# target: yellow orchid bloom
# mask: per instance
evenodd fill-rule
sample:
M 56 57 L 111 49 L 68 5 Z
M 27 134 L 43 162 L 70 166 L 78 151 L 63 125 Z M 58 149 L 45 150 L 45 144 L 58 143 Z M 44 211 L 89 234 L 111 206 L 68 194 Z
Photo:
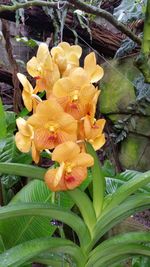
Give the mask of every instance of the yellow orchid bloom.
M 51 49 L 51 54 L 54 61 L 58 66 L 61 73 L 62 75 L 64 72 L 69 73 L 69 72 L 72 68 L 80 66 L 79 65 L 79 59 L 81 56 L 82 52 L 82 48 L 78 45 L 74 45 L 70 46 L 69 43 L 65 42 L 62 42 L 58 44 L 58 46 Z
M 65 112 L 69 113 L 71 115 L 76 119 L 78 120 L 81 118 L 86 115 L 89 110 L 89 107 L 91 110 L 91 105 L 89 104 L 94 97 L 97 93 L 97 89 L 91 84 L 87 82 L 89 82 L 88 77 L 86 73 L 83 68 L 76 68 L 70 75 L 69 77 L 59 79 L 54 85 L 53 90 L 53 95 L 57 98 L 59 102 L 62 106 Z
M 16 133 L 15 138 L 16 145 L 19 150 L 24 153 L 26 153 L 30 151 L 31 148 L 32 153 L 32 157 L 35 163 L 38 163 L 39 161 L 39 152 L 36 147 L 34 141 L 34 133 L 33 128 L 32 126 L 28 124 L 28 122 L 24 120 L 24 119 L 20 117 L 16 121 L 19 130 L 20 131 Z
M 48 187 L 53 191 L 62 191 L 71 190 L 77 187 L 78 186 L 86 179 L 87 175 L 87 167 L 93 166 L 94 162 L 93 157 L 89 154 L 80 152 L 80 148 L 76 143 L 68 141 L 62 144 L 58 145 L 55 149 L 52 154 L 52 159 L 53 161 L 57 161 L 60 165 L 60 167 L 53 169 L 48 170 L 45 175 L 45 181 Z
M 95 53 L 93 52 L 91 53 L 85 57 L 84 64 L 84 69 L 87 73 L 89 77 L 91 83 L 95 83 L 97 82 L 103 77 L 104 73 L 102 66 L 101 68 L 97 63 L 96 65 L 96 60 Z
M 35 95 L 37 91 L 35 90 L 37 89 L 33 89 L 32 85 L 30 83 L 26 77 L 26 76 L 20 73 L 17 73 L 17 76 L 19 80 L 23 87 L 22 96 L 25 107 L 29 110 L 27 111 L 32 111 L 32 108 L 34 112 L 35 111 L 38 104 L 40 100 L 41 99 L 35 96 L 37 95 Z
M 97 120 L 95 119 L 91 119 L 91 117 L 87 115 L 84 119 L 82 128 L 81 129 L 81 134 L 83 139 L 83 134 L 85 140 L 91 143 L 95 150 L 97 150 L 101 148 L 105 143 L 105 137 L 104 133 L 102 133 L 103 130 L 106 122 L 105 119 L 101 119 Z
M 42 91 L 46 90 L 47 93 L 51 92 L 53 85 L 60 77 L 60 75 L 58 67 L 53 61 L 50 54 L 48 47 L 45 43 L 43 43 L 39 45 L 39 46 L 36 57 L 32 57 L 31 60 L 28 61 L 27 66 L 27 70 L 30 75 L 36 79 L 36 90 L 38 91 Z
M 38 150 L 51 149 L 55 148 L 58 144 L 62 143 L 68 140 L 76 141 L 77 135 L 77 123 L 75 119 L 70 115 L 64 112 L 63 109 L 57 101 L 53 98 L 49 98 L 48 100 L 42 102 L 37 106 L 36 113 L 35 113 L 28 119 L 28 123 L 34 127 L 34 139 L 36 146 Z

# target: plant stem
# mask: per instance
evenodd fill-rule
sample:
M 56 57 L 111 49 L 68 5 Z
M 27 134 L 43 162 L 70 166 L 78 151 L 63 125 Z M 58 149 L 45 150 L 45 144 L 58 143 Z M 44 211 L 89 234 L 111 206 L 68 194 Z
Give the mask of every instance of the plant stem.
M 147 0 L 147 4 L 145 18 L 144 26 L 144 30 L 143 35 L 144 33 L 142 44 L 142 53 L 146 54 L 144 55 L 149 55 L 150 53 L 150 0 Z

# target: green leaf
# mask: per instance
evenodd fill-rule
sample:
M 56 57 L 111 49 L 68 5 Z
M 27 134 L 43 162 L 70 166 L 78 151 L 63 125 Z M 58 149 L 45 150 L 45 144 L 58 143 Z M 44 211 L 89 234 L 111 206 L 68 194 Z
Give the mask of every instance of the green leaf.
M 26 162 L 31 163 L 32 159 L 31 161 L 31 156 L 29 154 L 25 153 L 21 153 L 17 148 L 15 143 L 14 136 L 11 135 L 13 134 L 9 134 L 8 136 L 7 134 L 5 147 L 2 151 L 0 155 L 0 162 L 16 162 L 14 163 L 18 162 L 22 163 L 23 162 L 28 163 Z
M 3 240 L 1 234 L 0 237 L 0 253 L 4 252 L 5 250 L 5 248 Z
M 149 258 L 147 257 L 134 257 L 132 261 L 132 266 L 135 267 L 149 267 L 150 265 L 150 256 Z
M 44 237 L 52 235 L 56 228 L 55 226 L 50 223 L 51 219 L 52 218 L 48 218 L 40 216 L 29 216 L 25 216 L 14 218 L 8 220 L 0 221 L 0 233 L 2 236 L 6 247 L 9 248 L 15 244 L 18 244 L 25 241 L 39 237 Z M 43 181 L 34 180 L 29 183 L 13 198 L 8 207 L 13 204 L 22 203 L 51 203 L 52 193 L 47 187 Z M 59 198 L 57 204 L 69 209 L 73 204 L 69 199 L 66 194 L 62 193 L 58 196 Z
M 126 245 L 126 246 L 131 244 L 150 243 L 150 233 L 146 232 L 129 232 L 131 233 L 120 234 L 107 240 L 103 242 L 99 245 L 90 253 L 89 258 L 88 266 L 94 266 L 95 262 L 100 258 L 107 256 L 109 253 L 109 256 L 112 252 L 112 250 L 118 250 L 118 247 Z
M 142 174 L 140 172 L 132 170 L 127 170 L 124 172 L 120 173 L 115 176 L 111 177 L 105 177 L 106 181 L 106 190 L 107 194 L 113 194 L 119 187 L 133 178 L 138 174 Z M 139 192 L 145 192 L 150 193 L 150 184 L 149 184 L 147 185 L 146 185 L 142 187 L 141 187 L 136 191 Z
M 0 139 L 2 139 L 6 137 L 7 132 L 7 128 L 5 114 L 3 107 L 3 105 L 0 97 Z
M 0 266 L 3 267 L 9 267 L 7 266 L 13 267 L 13 266 L 17 267 L 26 262 L 34 257 L 38 256 L 41 253 L 49 250 L 55 253 L 64 253 L 70 255 L 79 267 L 83 267 L 83 265 L 85 262 L 85 258 L 82 252 L 78 246 L 77 246 L 72 242 L 68 240 L 56 238 L 39 238 L 41 239 L 36 239 L 29 241 L 28 241 L 10 249 L 0 255 Z
M 17 175 L 26 177 L 39 179 L 43 180 L 45 175 L 46 169 L 39 167 L 25 164 L 13 163 L 0 163 L 0 173 L 6 174 Z
M 7 126 L 7 133 L 8 133 L 11 134 L 9 133 L 13 134 L 16 128 L 16 114 L 14 112 L 10 111 L 5 111 L 6 122 Z
M 3 239 L 4 245 L 5 243 L 6 248 L 9 248 L 15 245 L 28 240 L 40 237 L 44 237 L 48 236 L 52 234 L 56 228 L 52 225 L 50 223 L 50 218 L 44 218 L 39 215 L 40 216 L 23 216 L 19 218 L 10 218 L 3 221 L 0 221 L 0 233 Z M 51 193 L 43 182 L 38 180 L 33 180 L 35 181 L 32 181 L 23 188 L 12 200 L 8 206 L 23 202 L 24 203 L 39 203 L 37 202 L 50 203 L 51 201 Z
M 70 260 L 72 264 L 72 260 L 67 256 L 59 253 L 59 254 L 50 253 L 49 250 L 47 253 L 47 251 L 43 253 L 39 255 L 38 255 L 34 258 L 33 259 L 34 262 L 36 262 L 48 265 L 49 267 L 53 266 L 58 267 L 70 267 Z
M 78 237 L 80 241 L 80 244 L 85 250 L 91 240 L 90 234 L 87 227 L 86 226 L 80 217 L 71 212 L 67 211 L 67 209 L 62 208 L 52 205 L 51 206 L 46 204 L 33 204 L 27 203 L 29 204 L 23 204 L 11 205 L 4 207 L 3 206 L 0 210 L 0 220 L 13 218 L 18 216 L 21 217 L 25 215 L 28 216 L 28 215 L 33 216 L 42 216 L 51 218 L 62 221 L 62 222 L 67 224 L 68 225 L 76 232 Z
M 106 267 L 110 266 L 113 263 L 117 263 L 118 261 L 118 257 L 120 257 L 119 260 L 120 262 L 123 258 L 124 260 L 124 256 L 131 257 L 131 256 L 140 255 L 150 256 L 150 252 L 149 247 L 143 245 L 131 243 L 128 244 L 119 244 L 119 246 L 117 246 L 111 247 L 111 251 L 109 248 L 109 251 L 105 252 L 104 256 L 101 256 L 101 254 L 97 255 L 92 262 L 92 265 L 88 265 L 87 263 L 86 267 L 88 267 L 92 266 L 97 267 L 101 266 Z
M 96 223 L 96 215 L 91 201 L 87 194 L 82 191 L 79 189 L 75 189 L 71 191 L 67 191 L 67 193 L 78 207 L 81 213 L 85 223 L 87 226 L 92 236 L 92 231 L 94 226 Z
M 150 243 L 150 233 L 146 232 L 142 231 L 144 232 L 133 232 L 121 234 L 118 235 L 110 238 L 109 239 L 104 241 L 93 250 L 92 251 L 89 256 L 91 261 L 92 259 L 92 257 L 100 256 L 104 256 L 107 252 L 108 249 L 108 251 L 110 250 L 111 252 L 111 248 L 116 248 L 121 245 L 119 244 L 125 244 L 136 243 L 134 244 L 141 243 Z
M 122 221 L 126 218 L 135 213 L 142 210 L 148 209 L 150 206 L 150 195 L 148 194 L 141 193 L 133 196 L 128 197 L 128 199 L 121 204 L 114 208 L 110 210 L 106 213 L 101 215 L 96 225 L 94 230 L 94 234 L 93 239 L 90 245 L 90 247 L 93 247 L 94 244 L 108 231 L 114 226 L 118 224 L 118 223 Z
M 105 207 L 105 209 L 103 213 L 104 214 L 114 207 L 118 206 L 118 205 L 126 199 L 127 199 L 127 197 L 135 192 L 141 187 L 149 183 L 150 183 L 150 171 L 148 171 L 142 174 L 137 173 L 131 180 L 119 187 L 119 188 L 112 196 L 112 198 L 107 207 Z
M 95 210 L 96 216 L 97 217 L 100 215 L 102 210 L 104 197 L 105 187 L 105 182 L 104 175 L 102 169 L 101 165 L 100 167 L 100 162 L 97 155 L 95 151 L 90 143 L 86 143 L 86 149 L 89 154 L 94 158 L 94 166 L 92 166 L 91 171 L 92 169 L 93 183 L 93 205 Z

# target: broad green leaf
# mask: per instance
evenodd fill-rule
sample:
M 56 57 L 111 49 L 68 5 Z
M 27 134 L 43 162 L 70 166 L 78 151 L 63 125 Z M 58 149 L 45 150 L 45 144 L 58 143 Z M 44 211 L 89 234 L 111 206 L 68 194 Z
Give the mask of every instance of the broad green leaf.
M 2 235 L 6 248 L 9 248 L 15 244 L 19 244 L 20 243 L 37 237 L 41 237 L 50 236 L 55 231 L 56 227 L 50 223 L 52 218 L 48 218 L 39 216 L 21 216 L 23 217 L 10 219 L 8 220 L 0 221 L 0 234 Z M 35 180 L 27 184 L 12 200 L 9 205 L 20 203 L 51 203 L 52 192 L 49 190 L 43 181 Z M 72 202 L 63 192 L 57 196 L 58 200 L 58 205 L 62 206 L 66 208 L 70 208 L 72 206 Z
M 50 224 L 50 218 L 44 218 L 40 216 L 35 217 L 35 216 L 23 216 L 19 218 L 10 218 L 3 221 L 0 221 L 0 233 L 3 239 L 3 241 L 7 249 L 13 246 L 28 240 L 40 237 L 43 237 L 51 235 L 55 229 L 55 227 Z M 10 203 L 9 205 L 16 204 L 21 202 L 26 203 L 39 203 L 37 202 L 50 203 L 51 201 L 51 193 L 43 182 L 38 180 L 33 180 L 35 181 L 32 181 L 23 188 L 13 199 Z
M 10 249 L 0 255 L 0 267 L 13 267 L 13 266 L 17 267 L 43 252 L 48 251 L 48 250 L 53 252 L 54 253 L 64 253 L 70 255 L 76 263 L 78 267 L 82 267 L 85 262 L 85 258 L 82 252 L 78 246 L 77 246 L 72 242 L 68 240 L 56 238 L 38 238 L 40 239 L 36 239 L 29 241 L 28 241 Z
M 55 220 L 57 220 L 61 221 L 71 227 L 76 233 L 80 241 L 80 244 L 85 250 L 91 240 L 90 234 L 87 227 L 86 226 L 82 219 L 78 216 L 71 212 L 67 211 L 67 209 L 62 208 L 55 205 L 40 204 L 34 203 L 36 204 L 32 204 L 28 203 L 29 204 L 24 204 L 10 205 L 6 207 L 2 207 L 0 210 L 0 220 L 9 219 L 16 217 L 29 216 L 27 215 L 34 216 L 42 216 L 52 218 Z

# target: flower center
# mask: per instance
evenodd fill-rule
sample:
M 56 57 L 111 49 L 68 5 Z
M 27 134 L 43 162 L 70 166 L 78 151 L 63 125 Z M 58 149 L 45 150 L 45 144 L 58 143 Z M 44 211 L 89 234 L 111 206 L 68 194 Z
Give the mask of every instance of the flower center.
M 43 71 L 42 70 L 42 69 L 39 65 L 37 68 L 38 73 L 39 72 Z
M 66 163 L 65 166 L 65 170 L 68 174 L 72 172 L 72 167 L 71 163 Z
M 49 130 L 51 133 L 55 133 L 59 127 L 59 125 L 57 123 L 53 122 L 48 121 L 50 122 L 46 123 L 45 128 Z
M 71 101 L 73 102 L 78 100 L 79 96 L 79 90 L 74 90 L 71 94 Z

